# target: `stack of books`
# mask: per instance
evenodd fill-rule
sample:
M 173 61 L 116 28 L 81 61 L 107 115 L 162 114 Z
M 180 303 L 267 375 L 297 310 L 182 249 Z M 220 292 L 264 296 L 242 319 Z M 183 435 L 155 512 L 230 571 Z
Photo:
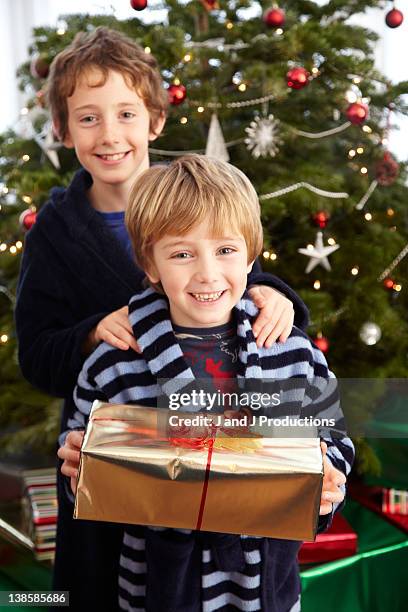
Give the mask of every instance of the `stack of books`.
M 10 555 L 13 549 L 16 555 L 28 555 L 36 560 L 52 562 L 54 557 L 57 514 L 56 470 L 54 466 L 38 469 L 28 469 L 27 462 L 22 465 L 17 462 L 8 464 L 0 463 L 0 555 L 7 549 Z
M 23 472 L 24 492 L 22 500 L 23 516 L 23 531 L 27 533 L 33 543 L 33 551 L 37 560 L 53 560 L 55 551 L 55 546 L 56 526 L 58 508 L 57 503 L 56 480 L 56 470 L 42 469 L 37 470 L 28 470 Z

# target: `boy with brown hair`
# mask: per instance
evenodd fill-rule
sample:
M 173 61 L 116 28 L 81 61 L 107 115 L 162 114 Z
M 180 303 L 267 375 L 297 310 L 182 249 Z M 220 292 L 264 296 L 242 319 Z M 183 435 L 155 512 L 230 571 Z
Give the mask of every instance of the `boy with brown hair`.
M 65 145 L 74 148 L 82 168 L 75 175 L 69 187 L 52 189 L 49 201 L 42 207 L 34 227 L 27 235 L 20 275 L 15 316 L 19 345 L 19 361 L 24 376 L 34 385 L 54 396 L 64 398 L 61 429 L 65 431 L 75 411 L 72 394 L 78 375 L 87 356 L 103 340 L 128 354 L 138 349 L 128 317 L 128 303 L 131 296 L 141 288 L 144 272 L 134 264 L 132 250 L 124 222 L 124 217 L 131 186 L 138 175 L 149 167 L 148 146 L 163 130 L 167 106 L 167 96 L 155 58 L 121 33 L 101 26 L 92 32 L 78 34 L 72 43 L 53 60 L 48 81 L 47 94 L 55 127 Z M 123 530 L 114 525 L 72 522 L 73 507 L 66 494 L 63 483 L 58 481 L 59 510 L 56 555 L 54 569 L 54 588 L 71 590 L 71 610 L 81 610 L 91 605 L 99 610 L 113 610 L 117 603 L 116 556 L 111 552 L 120 550 Z M 256 262 L 257 273 L 250 276 L 251 296 L 262 310 L 254 325 L 258 345 L 288 338 L 293 321 L 293 301 L 296 321 L 302 328 L 307 322 L 307 309 L 295 293 L 277 278 L 261 272 L 260 264 Z
M 294 327 L 286 343 L 277 343 L 270 347 L 257 347 L 251 326 L 258 312 L 245 291 L 247 275 L 262 247 L 262 230 L 257 194 L 243 172 L 226 163 L 203 156 L 188 155 L 165 166 L 153 166 L 138 178 L 132 191 L 126 214 L 126 221 L 138 264 L 144 268 L 152 287 L 136 294 L 129 301 L 130 320 L 142 352 L 127 355 L 103 342 L 84 364 L 74 394 L 77 409 L 69 429 L 84 429 L 94 400 L 157 407 L 160 398 L 184 391 L 206 379 L 216 388 L 226 380 L 249 379 L 261 386 L 263 380 L 296 378 L 304 395 L 296 398 L 303 411 L 318 415 L 334 416 L 336 437 L 328 430 L 321 435 L 324 460 L 324 475 L 320 509 L 319 531 L 325 530 L 344 499 L 346 476 L 350 471 L 354 455 L 353 445 L 342 429 L 337 392 L 329 382 L 333 377 L 322 354 L 300 329 Z M 301 542 L 279 539 L 130 525 L 125 525 L 119 572 L 119 605 L 122 610 L 156 612 L 209 612 L 213 610 L 261 610 L 265 612 L 295 612 L 300 610 L 300 585 L 297 555 Z M 83 431 L 66 431 L 60 438 L 59 457 L 64 460 L 62 471 L 75 489 Z M 115 494 L 114 483 L 106 483 L 110 496 Z M 132 523 L 132 510 L 129 506 L 128 517 Z M 251 508 L 240 508 L 240 512 L 251 512 Z

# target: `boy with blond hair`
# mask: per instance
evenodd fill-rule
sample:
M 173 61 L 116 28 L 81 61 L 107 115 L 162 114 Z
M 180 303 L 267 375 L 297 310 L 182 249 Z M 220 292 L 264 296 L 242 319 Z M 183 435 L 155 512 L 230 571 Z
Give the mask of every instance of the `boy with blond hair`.
M 148 146 L 163 131 L 168 99 L 155 58 L 121 33 L 102 27 L 78 34 L 72 43 L 53 60 L 47 86 L 47 96 L 55 128 L 65 146 L 74 148 L 82 168 L 76 173 L 69 187 L 54 189 L 39 214 L 35 226 L 27 235 L 17 294 L 16 325 L 19 343 L 19 360 L 23 374 L 32 384 L 54 396 L 63 398 L 62 431 L 66 429 L 75 410 L 71 394 L 86 356 L 103 340 L 128 355 L 139 349 L 128 316 L 128 303 L 131 296 L 141 288 L 144 272 L 134 265 L 129 238 L 123 221 L 131 186 L 136 178 L 149 167 Z M 72 522 L 73 507 L 60 480 L 58 486 L 59 511 L 53 587 L 70 591 L 71 610 L 92 608 L 111 612 L 117 604 L 117 558 L 122 540 L 122 529 L 112 525 Z M 295 320 L 300 327 L 308 321 L 306 308 L 293 291 L 278 279 L 262 273 L 257 263 L 257 274 L 252 274 L 250 294 L 262 311 L 254 325 L 259 345 L 288 337 L 293 321 L 292 299 L 295 307 Z
M 297 378 L 316 386 L 313 393 L 305 392 L 301 406 L 312 406 L 314 415 L 334 408 L 338 396 L 327 382 L 333 377 L 322 354 L 301 330 L 294 327 L 286 343 L 278 343 L 269 347 L 257 347 L 251 324 L 259 312 L 245 291 L 246 277 L 262 247 L 262 229 L 257 195 L 249 181 L 242 172 L 226 163 L 206 157 L 189 155 L 164 166 L 154 166 L 137 178 L 126 213 L 126 222 L 138 264 L 145 270 L 151 286 L 129 299 L 129 318 L 142 352 L 128 355 L 104 343 L 85 361 L 74 394 L 77 411 L 70 423 L 71 430 L 85 428 L 94 400 L 157 407 L 158 399 L 169 394 L 168 380 L 177 381 L 180 392 L 198 379 L 211 379 L 215 386 L 227 378 L 256 380 Z M 300 583 L 296 556 L 302 542 L 239 535 L 126 525 L 120 558 L 119 581 L 119 605 L 122 610 L 157 612 L 204 612 L 212 610 L 262 610 L 268 612 L 294 612 L 300 609 Z M 354 455 L 353 445 L 346 435 L 333 437 L 327 432 L 321 445 L 324 457 L 324 475 L 318 531 L 323 531 L 344 499 L 346 476 L 350 471 Z M 64 460 L 61 472 L 70 479 L 71 489 L 75 490 L 83 431 L 70 431 L 60 437 L 59 457 Z

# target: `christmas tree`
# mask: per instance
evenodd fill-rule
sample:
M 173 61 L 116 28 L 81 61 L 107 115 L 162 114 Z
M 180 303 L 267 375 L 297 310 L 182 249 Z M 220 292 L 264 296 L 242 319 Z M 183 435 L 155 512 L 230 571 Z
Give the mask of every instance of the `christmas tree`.
M 25 236 L 52 187 L 68 184 L 78 165 L 72 152 L 58 146 L 44 102 L 43 89 L 51 60 L 78 32 L 104 25 L 121 30 L 158 58 L 171 103 L 164 134 L 151 150 L 152 161 L 166 160 L 190 150 L 225 157 L 251 177 L 260 198 L 265 237 L 262 261 L 265 270 L 280 276 L 300 294 L 310 309 L 312 321 L 308 333 L 326 353 L 331 367 L 338 377 L 400 378 L 407 374 L 408 326 L 406 320 L 405 269 L 397 264 L 404 258 L 408 234 L 406 164 L 396 162 L 387 149 L 387 137 L 392 127 L 393 113 L 408 113 L 401 94 L 407 91 L 408 82 L 392 84 L 374 68 L 373 51 L 377 38 L 373 32 L 349 23 L 350 16 L 381 4 L 380 0 L 333 0 L 322 6 L 308 0 L 281 1 L 278 7 L 267 2 L 195 0 L 182 5 L 175 0 L 166 0 L 168 24 L 144 24 L 135 11 L 135 18 L 123 22 L 109 16 L 64 16 L 65 28 L 35 28 L 30 60 L 17 72 L 20 86 L 31 98 L 14 128 L 0 137 L 1 176 L 0 297 L 0 368 L 3 376 L 0 397 L 0 426 L 8 435 L 3 440 L 11 451 L 26 443 L 52 449 L 57 437 L 60 401 L 34 390 L 19 374 L 13 312 L 19 264 Z M 376 463 L 368 447 L 359 440 L 362 469 L 374 469 Z

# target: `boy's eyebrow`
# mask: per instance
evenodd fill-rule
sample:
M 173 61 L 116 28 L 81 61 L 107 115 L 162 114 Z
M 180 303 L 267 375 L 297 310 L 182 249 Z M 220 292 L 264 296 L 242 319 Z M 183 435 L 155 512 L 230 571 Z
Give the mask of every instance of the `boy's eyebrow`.
M 74 112 L 80 112 L 86 110 L 94 110 L 99 108 L 98 105 L 88 104 L 80 106 L 74 109 Z M 141 103 L 138 101 L 134 101 L 130 102 L 122 102 L 116 105 L 117 108 L 129 107 L 133 106 L 134 107 L 140 107 Z
M 139 107 L 142 105 L 140 101 L 136 100 L 136 101 L 123 102 L 118 104 L 117 106 L 119 107 L 134 106 Z
M 196 244 L 196 241 L 192 240 L 179 239 L 175 239 L 175 240 L 167 242 L 163 246 L 164 249 L 177 247 L 177 246 L 181 245 L 185 245 Z M 222 236 L 224 237 L 210 239 L 212 240 L 220 242 L 225 241 L 238 241 L 242 238 L 238 236 Z
M 190 244 L 191 240 L 190 242 L 186 240 L 174 240 L 172 241 L 171 241 L 164 243 L 163 247 L 164 249 L 171 248 L 180 245 Z

